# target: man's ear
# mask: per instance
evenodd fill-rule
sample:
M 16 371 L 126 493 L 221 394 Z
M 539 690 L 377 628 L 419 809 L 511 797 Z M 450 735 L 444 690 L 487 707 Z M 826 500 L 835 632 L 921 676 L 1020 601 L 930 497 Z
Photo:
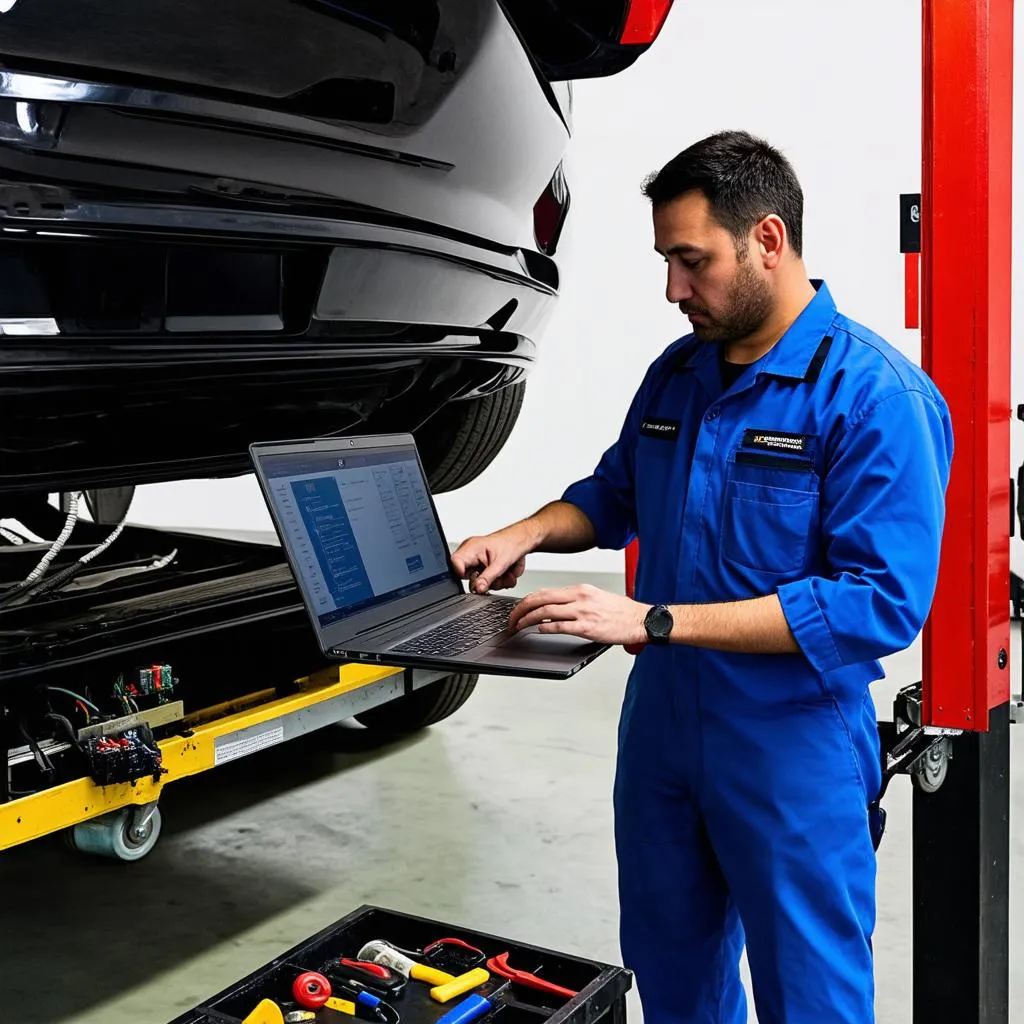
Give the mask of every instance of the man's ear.
M 754 237 L 762 263 L 765 269 L 773 269 L 778 266 L 788 241 L 787 231 L 784 223 L 779 216 L 772 214 L 762 219 L 754 228 Z

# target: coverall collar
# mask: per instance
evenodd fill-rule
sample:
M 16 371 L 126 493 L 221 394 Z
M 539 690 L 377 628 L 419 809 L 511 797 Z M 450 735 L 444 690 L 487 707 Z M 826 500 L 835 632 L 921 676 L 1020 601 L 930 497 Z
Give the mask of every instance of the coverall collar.
M 757 373 L 798 381 L 812 381 L 816 379 L 828 347 L 822 345 L 837 313 L 837 307 L 824 280 L 811 279 L 816 294 L 774 347 L 757 362 Z M 710 344 L 700 344 L 689 353 L 681 368 L 694 369 L 717 359 L 717 346 Z

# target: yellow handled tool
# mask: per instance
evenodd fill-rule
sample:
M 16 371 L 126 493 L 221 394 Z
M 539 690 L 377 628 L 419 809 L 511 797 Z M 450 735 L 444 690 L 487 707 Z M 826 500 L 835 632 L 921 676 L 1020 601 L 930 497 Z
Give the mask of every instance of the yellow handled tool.
M 270 999 L 263 999 L 244 1020 L 241 1024 L 284 1024 L 284 1016 L 279 1006 Z
M 333 996 L 327 999 L 324 1005 L 328 1008 L 354 1017 L 356 1013 L 356 1003 Z
M 439 1002 L 444 1003 L 484 984 L 490 979 L 490 973 L 482 968 L 475 968 L 456 978 L 431 989 L 430 994 L 433 999 Z
M 457 980 L 454 976 L 442 971 L 420 964 L 413 964 L 409 971 L 409 977 L 413 979 L 428 983 L 435 986 L 443 986 Z

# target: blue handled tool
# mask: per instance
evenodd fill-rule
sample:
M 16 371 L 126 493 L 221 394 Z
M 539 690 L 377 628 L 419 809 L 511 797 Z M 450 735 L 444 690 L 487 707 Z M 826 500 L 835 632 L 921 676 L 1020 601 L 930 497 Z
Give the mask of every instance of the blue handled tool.
M 480 1018 L 504 1003 L 497 998 L 510 988 L 511 983 L 507 982 L 486 997 L 476 994 L 471 995 L 438 1019 L 437 1024 L 467 1024 Z

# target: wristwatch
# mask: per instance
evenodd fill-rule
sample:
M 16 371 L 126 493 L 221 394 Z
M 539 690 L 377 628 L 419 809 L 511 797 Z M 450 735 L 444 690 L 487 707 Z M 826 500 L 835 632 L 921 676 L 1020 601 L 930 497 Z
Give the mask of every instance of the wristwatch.
M 674 620 L 669 608 L 660 604 L 652 607 L 645 617 L 644 626 L 650 643 L 656 645 L 665 645 L 669 643 L 674 624 Z

